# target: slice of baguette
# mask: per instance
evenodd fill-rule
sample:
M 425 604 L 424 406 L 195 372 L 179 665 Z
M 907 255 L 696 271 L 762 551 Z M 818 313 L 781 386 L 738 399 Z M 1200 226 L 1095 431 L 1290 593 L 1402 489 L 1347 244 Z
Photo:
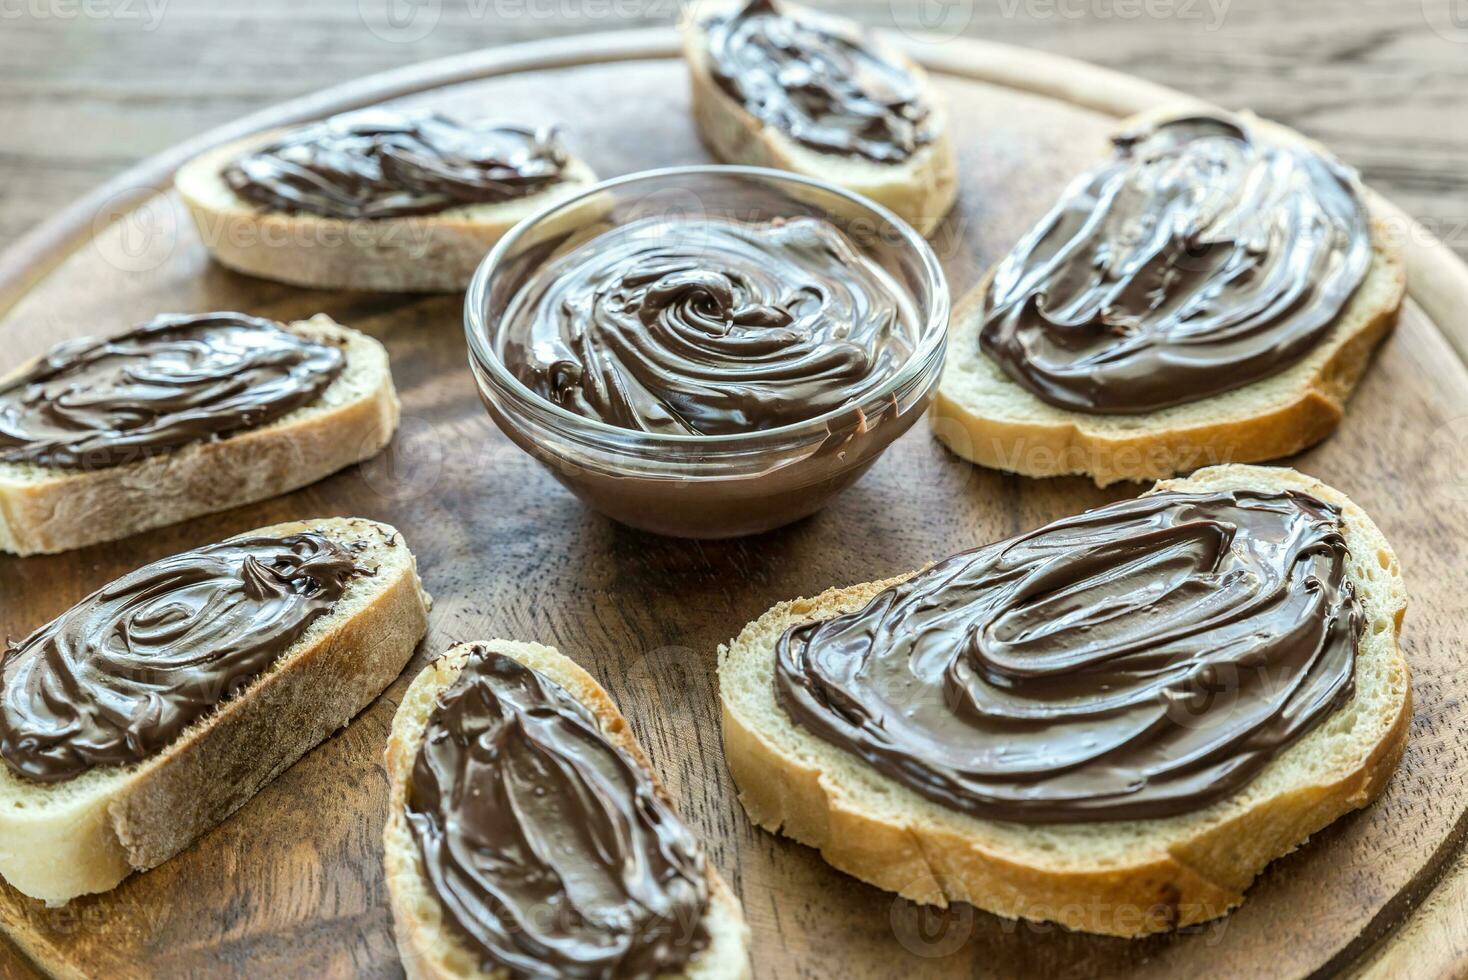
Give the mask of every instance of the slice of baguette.
M 231 814 L 309 750 L 347 724 L 399 675 L 426 631 L 429 600 L 419 580 L 414 557 L 393 527 L 359 518 L 331 518 L 274 525 L 247 534 L 288 534 L 312 530 L 346 545 L 360 547 L 359 558 L 375 573 L 352 578 L 331 613 L 316 620 L 275 665 L 254 679 L 246 689 L 188 728 L 167 749 L 135 765 L 98 767 L 63 783 L 34 783 L 0 765 L 0 875 L 21 892 L 55 905 L 80 895 L 110 890 L 131 873 L 160 865 Z
M 484 977 L 476 952 L 444 919 L 440 902 L 423 874 L 420 851 L 405 818 L 407 791 L 424 731 L 439 694 L 455 681 L 474 647 L 481 646 L 506 655 L 549 678 L 591 710 L 599 720 L 606 739 L 629 753 L 651 776 L 662 792 L 651 766 L 626 721 L 605 690 L 584 669 L 552 647 L 497 639 L 478 644 L 456 644 L 422 671 L 407 690 L 394 719 L 385 754 L 390 784 L 389 815 L 384 832 L 385 872 L 401 961 L 410 980 Z M 749 976 L 748 931 L 739 902 L 710 861 L 708 867 L 709 905 L 703 922 L 711 938 L 710 945 L 693 960 L 684 976 L 698 980 L 740 980 Z
M 1055 922 L 1089 932 L 1134 937 L 1213 919 L 1243 902 L 1245 890 L 1259 871 L 1344 813 L 1364 806 L 1379 796 L 1404 751 L 1411 711 L 1408 667 L 1397 642 L 1407 596 L 1392 549 L 1368 516 L 1338 491 L 1287 468 L 1224 466 L 1205 469 L 1188 479 L 1161 483 L 1154 490 L 1298 489 L 1342 506 L 1349 557 L 1348 574 L 1362 601 L 1366 624 L 1357 652 L 1354 698 L 1270 763 L 1242 792 L 1196 812 L 1162 819 L 1066 824 L 1025 824 L 977 819 L 931 801 L 791 722 L 773 698 L 772 681 L 776 640 L 790 627 L 856 610 L 904 575 L 776 605 L 719 652 L 725 752 L 743 804 L 754 823 L 815 847 L 836 868 L 917 902 L 938 905 L 960 900 L 1005 917 Z
M 203 243 L 221 264 L 248 275 L 305 287 L 367 291 L 450 292 L 463 290 L 490 249 L 515 224 L 546 206 L 581 192 L 598 179 L 588 165 L 575 157 L 568 159 L 564 180 L 540 192 L 501 203 L 468 205 L 426 215 L 354 220 L 272 211 L 238 196 L 220 175 L 223 168 L 243 153 L 276 139 L 282 131 L 268 131 L 206 152 L 179 169 L 174 185 L 191 212 Z
M 979 348 L 984 296 L 994 271 L 960 300 L 951 320 L 948 360 L 930 416 L 935 435 L 957 455 L 981 465 L 1033 477 L 1086 474 L 1100 487 L 1119 481 L 1160 479 L 1208 465 L 1264 461 L 1289 456 L 1328 437 L 1344 417 L 1346 401 L 1368 365 L 1372 353 L 1393 329 L 1406 291 L 1404 256 L 1390 227 L 1380 218 L 1372 223 L 1373 255 L 1367 274 L 1329 334 L 1306 357 L 1277 374 L 1233 390 L 1144 415 L 1097 415 L 1051 406 L 1015 382 Z M 1253 129 L 1275 140 L 1301 142 L 1322 153 L 1326 150 L 1298 135 L 1249 115 Z M 1122 124 L 1125 130 L 1167 113 L 1139 116 Z
M 399 420 L 399 406 L 385 349 L 374 339 L 320 315 L 287 326 L 296 333 L 342 348 L 346 361 L 342 374 L 315 400 L 268 425 L 188 445 L 122 465 L 86 470 L 0 462 L 0 550 L 22 555 L 60 552 L 110 540 L 286 493 L 377 454 L 390 440 Z
M 707 36 L 699 24 L 721 9 L 739 5 L 715 0 L 702 0 L 692 5 L 682 24 L 683 51 L 690 74 L 692 112 L 701 138 L 712 154 L 723 162 L 780 169 L 830 182 L 862 195 L 891 210 L 925 236 L 933 231 L 952 207 L 957 193 L 956 155 L 951 141 L 946 104 L 920 67 L 897 51 L 924 89 L 931 107 L 936 138 L 901 164 L 884 164 L 858 157 L 818 152 L 797 142 L 762 122 L 721 88 L 712 75 L 707 50 Z M 817 22 L 831 17 L 787 3 L 780 8 Z

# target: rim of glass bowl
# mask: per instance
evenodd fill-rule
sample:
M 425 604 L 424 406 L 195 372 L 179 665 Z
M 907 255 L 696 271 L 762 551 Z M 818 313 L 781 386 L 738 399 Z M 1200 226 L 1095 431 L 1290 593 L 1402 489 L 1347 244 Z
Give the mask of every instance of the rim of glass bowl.
M 465 296 L 464 323 L 470 363 L 479 384 L 491 383 L 512 400 L 517 413 L 593 449 L 648 456 L 689 453 L 699 456 L 740 456 L 762 448 L 798 446 L 825 439 L 831 431 L 828 423 L 850 416 L 855 409 L 880 409 L 913 387 L 945 354 L 951 301 L 946 279 L 931 245 L 904 220 L 867 197 L 818 179 L 770 168 L 732 165 L 688 165 L 641 171 L 601 181 L 571 197 L 556 200 L 520 221 L 495 244 L 473 275 Z M 509 371 L 494 350 L 485 313 L 489 282 L 505 257 L 528 232 L 551 215 L 573 207 L 596 195 L 632 184 L 696 176 L 739 177 L 809 187 L 844 199 L 897 229 L 903 245 L 916 255 L 930 299 L 916 347 L 899 370 L 861 403 L 844 405 L 803 421 L 751 432 L 707 435 L 656 433 L 627 429 L 569 411 L 535 393 Z

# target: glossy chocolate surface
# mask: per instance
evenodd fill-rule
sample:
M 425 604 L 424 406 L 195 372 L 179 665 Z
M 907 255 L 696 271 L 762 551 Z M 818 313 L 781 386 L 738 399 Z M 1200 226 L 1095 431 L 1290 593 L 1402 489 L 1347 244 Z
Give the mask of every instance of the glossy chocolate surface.
M 543 267 L 517 293 L 496 341 L 505 367 L 538 396 L 575 414 L 629 430 L 678 435 L 724 435 L 756 432 L 805 421 L 871 398 L 901 368 L 916 346 L 917 315 L 900 287 L 830 222 L 803 217 L 754 223 L 717 219 L 645 219 L 610 229 Z
M 995 269 L 984 299 L 980 346 L 1011 378 L 1050 405 L 1097 414 L 1144 414 L 1214 395 L 1272 376 L 1304 358 L 1328 335 L 1367 273 L 1373 253 L 1369 220 L 1354 173 L 1310 147 L 1260 138 L 1251 127 L 1227 116 L 1182 116 L 1115 138 L 1116 158 L 1075 180 L 1057 203 Z
M 229 163 L 220 174 L 237 195 L 273 211 L 346 219 L 374 219 L 430 214 L 467 205 L 500 203 L 536 193 L 561 180 L 568 156 L 553 130 L 501 125 L 468 125 L 441 115 L 373 109 L 339 116 L 295 129 Z
M 819 152 L 858 157 L 885 164 L 900 164 L 935 138 L 930 109 L 919 82 L 904 59 L 852 22 L 829 16 L 795 15 L 771 0 L 751 0 L 737 10 L 705 21 L 710 69 L 716 83 L 757 118 L 802 145 Z
M 420 849 L 424 870 L 449 922 L 480 956 L 482 968 L 516 977 L 647 978 L 681 971 L 710 941 L 703 920 L 708 901 L 704 852 L 635 758 L 609 740 L 590 711 L 557 684 L 511 658 L 482 646 L 472 650 L 457 680 L 438 696 L 411 777 L 406 819 Z
M 349 550 L 318 533 L 308 532 L 281 537 L 243 537 L 161 559 L 117 579 L 7 651 L 0 673 L 0 755 L 14 773 L 37 782 L 67 781 L 97 766 L 125 765 L 145 760 L 170 744 L 187 726 L 242 690 L 292 646 L 317 619 L 331 612 L 352 576 L 363 573 Z
M 1243 788 L 1272 760 L 1342 705 L 1354 691 L 1355 652 L 1364 617 L 1346 571 L 1346 548 L 1338 509 L 1302 493 L 1164 492 L 1111 504 L 945 560 L 881 592 L 859 611 L 787 630 L 778 645 L 774 680 L 776 701 L 796 725 L 859 757 L 888 776 L 944 806 L 976 816 L 1029 823 L 1155 818 L 1198 810 Z
M 58 345 L 33 366 L 0 387 L 0 461 L 79 469 L 119 465 L 206 439 L 266 425 L 315 400 L 345 368 L 345 357 L 339 348 L 310 340 L 272 321 L 231 312 L 161 317 L 120 336 L 102 339 L 88 338 Z

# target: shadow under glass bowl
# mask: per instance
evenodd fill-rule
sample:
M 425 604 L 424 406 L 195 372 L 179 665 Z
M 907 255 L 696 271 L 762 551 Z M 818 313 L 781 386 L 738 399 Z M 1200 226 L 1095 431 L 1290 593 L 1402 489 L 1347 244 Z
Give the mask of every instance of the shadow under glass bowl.
M 910 427 L 930 404 L 943 366 L 949 313 L 947 284 L 932 249 L 908 224 L 869 200 L 827 184 L 780 171 L 735 166 L 699 166 L 655 170 L 608 180 L 524 220 L 499 241 L 477 270 L 466 295 L 465 322 L 470 362 L 484 405 L 500 429 L 588 506 L 631 527 L 677 537 L 722 538 L 767 531 L 814 513 L 863 474 L 887 446 Z M 779 427 L 727 435 L 663 434 L 622 428 L 568 411 L 531 390 L 502 363 L 500 335 L 523 287 L 545 264 L 616 226 L 653 219 L 673 225 L 712 219 L 748 223 L 803 216 L 821 218 L 835 226 L 905 294 L 916 317 L 911 355 L 871 394 L 811 419 Z

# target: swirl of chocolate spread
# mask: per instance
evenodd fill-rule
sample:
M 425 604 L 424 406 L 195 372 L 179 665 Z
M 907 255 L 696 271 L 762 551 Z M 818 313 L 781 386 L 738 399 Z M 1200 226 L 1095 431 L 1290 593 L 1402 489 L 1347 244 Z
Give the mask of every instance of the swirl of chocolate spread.
M 499 353 L 508 370 L 537 395 L 574 413 L 626 429 L 656 433 L 710 435 L 745 433 L 802 422 L 870 397 L 900 369 L 915 347 L 918 320 L 911 302 L 880 266 L 860 254 L 840 230 L 819 218 L 793 218 L 760 224 L 715 219 L 680 221 L 646 219 L 615 227 L 540 269 L 514 298 L 498 338 Z
M 561 180 L 568 157 L 554 130 L 506 126 L 469 126 L 437 114 L 369 110 L 343 115 L 298 128 L 230 162 L 220 175 L 238 196 L 274 211 L 311 214 L 340 219 L 373 219 L 429 214 L 467 205 L 499 203 L 534 194 Z
M 244 688 L 298 640 L 315 620 L 331 611 L 353 575 L 364 573 L 348 550 L 320 534 L 309 532 L 280 537 L 241 537 L 159 560 L 117 579 L 8 650 L 0 670 L 0 755 L 16 774 L 38 783 L 68 780 L 98 766 L 125 765 L 145 760 L 172 742 L 186 727 Z
M 777 702 L 797 725 L 859 757 L 887 775 L 940 804 L 980 817 L 1034 823 L 1153 818 L 1194 811 L 1237 792 L 1277 755 L 1342 705 L 1354 692 L 1355 649 L 1365 619 L 1345 569 L 1347 555 L 1338 509 L 1305 494 L 1240 491 L 1199 493 L 1165 492 L 1112 504 L 949 558 L 878 594 L 860 611 L 790 629 L 778 643 L 774 682 Z
M 711 74 L 720 87 L 764 123 L 818 152 L 858 156 L 889 165 L 903 162 L 935 138 L 930 109 L 917 79 L 899 56 L 849 22 L 829 17 L 799 19 L 780 12 L 773 0 L 751 0 L 737 10 L 705 21 Z
M 0 462 L 26 462 L 69 469 L 113 466 L 205 439 L 265 425 L 316 399 L 344 369 L 345 358 L 340 349 L 304 338 L 275 322 L 236 313 L 213 313 L 200 315 L 163 316 L 120 336 L 103 339 L 89 338 L 58 345 L 30 369 L 0 386 Z
M 1115 138 L 1116 159 L 1074 180 L 1057 204 L 998 266 L 985 294 L 980 348 L 1018 383 L 1052 406 L 1100 414 L 1146 413 L 1232 390 L 1277 373 L 1300 360 L 1326 337 L 1367 272 L 1373 256 L 1369 220 L 1353 171 L 1307 147 L 1258 141 L 1246 126 L 1220 115 L 1185 116 Z
M 412 772 L 405 816 L 421 852 L 425 873 L 449 920 L 481 956 L 484 971 L 506 970 L 512 977 L 642 978 L 678 972 L 710 942 L 703 920 L 708 901 L 704 853 L 637 761 L 605 737 L 594 715 L 555 683 L 504 654 L 476 646 L 455 682 L 438 697 Z

